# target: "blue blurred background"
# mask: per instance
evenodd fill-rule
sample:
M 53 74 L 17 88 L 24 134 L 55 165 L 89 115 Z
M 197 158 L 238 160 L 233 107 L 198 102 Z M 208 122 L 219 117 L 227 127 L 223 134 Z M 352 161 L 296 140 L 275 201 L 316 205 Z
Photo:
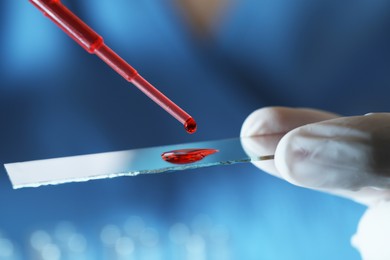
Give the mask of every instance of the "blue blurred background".
M 186 0 L 139 1 L 134 0 L 64 1 L 66 5 L 105 38 L 105 42 L 132 65 L 147 79 L 191 114 L 198 122 L 198 133 L 188 136 L 180 124 L 96 57 L 88 54 L 26 1 L 0 1 L 0 120 L 0 163 L 4 163 L 224 138 L 238 136 L 243 120 L 256 108 L 274 105 L 317 108 L 347 115 L 389 110 L 390 56 L 390 2 L 383 0 L 372 1 L 236 0 L 190 1 Z M 266 174 L 251 165 L 242 164 L 157 175 L 121 178 L 30 189 L 13 190 L 4 169 L 0 173 L 0 259 L 299 259 L 360 259 L 349 241 L 365 208 L 353 202 L 293 186 Z

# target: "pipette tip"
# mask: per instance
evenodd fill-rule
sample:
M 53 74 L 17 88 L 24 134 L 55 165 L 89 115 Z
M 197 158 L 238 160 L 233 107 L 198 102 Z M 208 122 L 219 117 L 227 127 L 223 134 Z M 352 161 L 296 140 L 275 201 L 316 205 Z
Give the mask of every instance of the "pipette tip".
M 195 120 L 191 117 L 185 121 L 184 126 L 184 127 L 189 134 L 191 134 L 195 133 L 197 129 L 197 125 L 195 121 Z

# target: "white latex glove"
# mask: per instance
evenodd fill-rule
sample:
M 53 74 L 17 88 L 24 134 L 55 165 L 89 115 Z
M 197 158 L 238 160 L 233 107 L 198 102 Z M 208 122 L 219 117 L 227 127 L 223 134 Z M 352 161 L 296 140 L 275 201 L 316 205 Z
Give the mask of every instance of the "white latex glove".
M 270 107 L 260 109 L 252 113 L 245 121 L 242 127 L 241 136 L 272 135 L 284 134 L 280 141 L 249 143 L 242 143 L 246 151 L 260 151 L 266 154 L 275 152 L 275 160 L 270 162 L 255 162 L 254 164 L 261 169 L 298 186 L 319 190 L 349 198 L 353 200 L 371 207 L 370 211 L 378 212 L 374 210 L 375 205 L 383 205 L 384 201 L 390 200 L 390 113 L 381 113 L 350 117 L 341 117 L 335 114 L 311 109 L 297 109 L 278 107 Z M 378 237 L 371 237 L 367 243 L 355 243 L 361 252 L 374 252 L 370 249 Z M 370 225 L 390 225 L 390 217 L 385 224 L 380 214 L 372 213 Z M 364 237 L 371 234 L 361 231 L 355 236 L 355 240 L 360 241 L 359 237 Z M 362 219 L 359 230 L 366 230 L 365 226 L 368 222 Z M 365 259 L 390 259 L 390 258 L 376 258 L 364 253 Z M 390 232 L 383 235 L 390 238 Z M 386 204 L 390 211 L 390 202 Z M 387 246 L 383 251 L 390 251 Z
M 360 252 L 363 259 L 368 260 L 390 260 L 390 249 L 389 245 L 390 235 L 390 201 L 383 201 L 367 209 L 360 221 L 358 227 L 357 232 L 352 239 L 352 243 Z

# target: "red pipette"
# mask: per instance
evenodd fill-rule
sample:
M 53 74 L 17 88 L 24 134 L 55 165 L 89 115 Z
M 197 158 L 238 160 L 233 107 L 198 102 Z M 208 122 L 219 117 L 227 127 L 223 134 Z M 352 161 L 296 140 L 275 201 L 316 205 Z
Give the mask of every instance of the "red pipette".
M 28 0 L 40 10 L 58 26 L 87 51 L 92 54 L 95 54 L 99 57 L 118 73 L 128 81 L 132 83 L 145 94 L 179 121 L 183 124 L 188 133 L 195 133 L 197 126 L 195 120 L 187 113 L 168 98 L 137 73 L 137 71 L 118 55 L 106 45 L 104 43 L 103 38 L 94 31 L 79 18 L 68 9 L 58 0 Z

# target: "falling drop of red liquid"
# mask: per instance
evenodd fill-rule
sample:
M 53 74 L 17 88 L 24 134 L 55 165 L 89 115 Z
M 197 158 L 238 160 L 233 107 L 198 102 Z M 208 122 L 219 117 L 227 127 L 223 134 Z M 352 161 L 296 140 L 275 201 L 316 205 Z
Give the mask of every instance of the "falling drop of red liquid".
M 215 149 L 178 149 L 180 150 L 176 150 L 165 152 L 161 155 L 162 159 L 168 162 L 175 164 L 184 164 L 193 163 L 203 159 L 205 157 L 215 153 L 219 151 Z
M 197 126 L 196 122 L 195 121 L 191 116 L 190 118 L 185 121 L 184 126 L 187 132 L 191 134 L 196 132 Z

